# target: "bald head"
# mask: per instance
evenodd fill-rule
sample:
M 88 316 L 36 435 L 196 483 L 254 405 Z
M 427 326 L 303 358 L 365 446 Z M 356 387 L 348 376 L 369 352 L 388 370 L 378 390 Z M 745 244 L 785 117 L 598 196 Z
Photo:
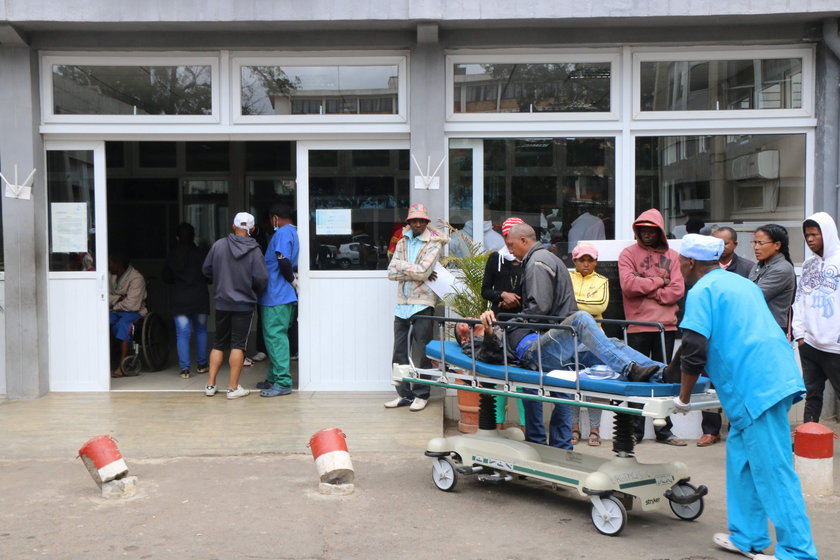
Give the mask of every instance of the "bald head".
M 505 239 L 508 249 L 513 256 L 518 260 L 522 261 L 530 249 L 536 242 L 536 234 L 533 228 L 529 225 L 525 223 L 513 225 Z

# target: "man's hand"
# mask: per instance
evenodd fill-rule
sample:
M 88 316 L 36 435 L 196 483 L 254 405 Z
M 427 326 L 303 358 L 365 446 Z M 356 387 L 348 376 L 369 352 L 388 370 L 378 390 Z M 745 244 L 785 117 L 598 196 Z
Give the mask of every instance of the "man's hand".
M 428 278 L 428 280 L 433 282 L 436 281 L 437 277 L 437 275 L 435 271 L 432 271 Z
M 508 292 L 501 292 L 500 297 L 501 295 L 502 301 L 499 307 L 508 308 L 514 308 L 519 306 L 521 302 L 520 296 L 514 293 Z
M 804 338 L 799 338 L 801 339 L 796 339 L 797 344 L 798 346 L 802 346 L 804 343 Z
M 675 408 L 675 412 L 682 414 L 687 414 L 690 410 L 688 403 L 684 403 L 679 396 L 674 396 L 673 403 Z
M 481 314 L 480 319 L 485 330 L 492 332 L 492 325 L 496 320 L 495 314 L 492 310 L 488 310 Z

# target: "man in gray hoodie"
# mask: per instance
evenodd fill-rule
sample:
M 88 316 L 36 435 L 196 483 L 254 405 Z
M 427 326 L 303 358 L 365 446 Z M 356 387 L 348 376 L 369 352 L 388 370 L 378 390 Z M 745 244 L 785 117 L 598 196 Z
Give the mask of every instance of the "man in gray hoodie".
M 240 212 L 234 217 L 232 234 L 215 242 L 203 263 L 203 274 L 214 283 L 214 295 L 216 306 L 216 337 L 209 359 L 209 376 L 205 392 L 206 396 L 213 396 L 216 392 L 216 377 L 223 362 L 225 350 L 230 349 L 230 377 L 227 398 L 232 399 L 246 396 L 250 393 L 238 383 L 245 356 L 249 331 L 259 295 L 266 287 L 268 280 L 267 270 L 257 241 L 249 236 L 254 229 L 254 216 L 245 212 Z

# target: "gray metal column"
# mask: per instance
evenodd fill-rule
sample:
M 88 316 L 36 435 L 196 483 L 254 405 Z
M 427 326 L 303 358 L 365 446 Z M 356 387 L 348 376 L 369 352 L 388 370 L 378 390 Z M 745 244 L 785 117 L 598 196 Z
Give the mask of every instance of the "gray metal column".
M 446 112 L 445 103 L 445 59 L 443 50 L 438 42 L 438 25 L 431 23 L 420 23 L 417 28 L 417 44 L 411 52 L 409 75 L 409 116 L 411 128 L 410 145 L 411 154 L 425 173 L 430 159 L 432 172 L 447 154 L 443 130 Z M 419 175 L 417 167 L 412 159 L 410 177 L 411 203 L 424 203 L 428 208 L 434 223 L 444 216 L 445 201 L 443 179 L 446 162 L 440 168 L 437 175 L 440 179 L 440 190 L 419 190 L 414 188 L 415 177 Z
M 7 397 L 11 399 L 35 398 L 46 393 L 49 387 L 48 368 L 47 303 L 45 185 L 43 144 L 38 129 L 40 118 L 38 83 L 38 62 L 36 54 L 25 45 L 9 45 L 4 41 L 0 47 L 0 75 L 3 85 L 0 91 L 0 169 L 6 178 L 13 177 L 16 164 L 22 181 L 33 168 L 37 168 L 30 201 L 4 198 L 2 207 L 4 235 L 6 323 L 5 334 Z

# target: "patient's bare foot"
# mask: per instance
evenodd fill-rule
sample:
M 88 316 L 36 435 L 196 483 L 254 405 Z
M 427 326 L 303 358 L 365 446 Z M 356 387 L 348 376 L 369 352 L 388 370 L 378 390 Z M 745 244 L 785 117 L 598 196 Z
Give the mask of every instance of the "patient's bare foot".
M 111 378 L 119 378 L 124 377 L 124 375 L 120 367 L 117 367 L 111 374 Z

